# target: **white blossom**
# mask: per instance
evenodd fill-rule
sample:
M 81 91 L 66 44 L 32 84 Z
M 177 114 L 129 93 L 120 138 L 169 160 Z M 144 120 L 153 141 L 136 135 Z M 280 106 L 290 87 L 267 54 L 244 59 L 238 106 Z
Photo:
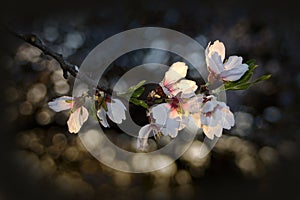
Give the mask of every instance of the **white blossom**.
M 105 127 L 109 127 L 109 125 L 106 118 L 106 114 L 114 123 L 120 124 L 123 122 L 121 121 L 126 119 L 126 113 L 125 115 L 126 109 L 126 108 L 124 104 L 118 99 L 111 99 L 107 101 L 106 100 L 107 111 L 102 107 L 97 111 L 97 115 L 100 120 L 100 123 Z
M 172 97 L 176 96 L 177 94 L 181 92 L 181 97 L 184 98 L 188 98 L 192 96 L 198 87 L 194 81 L 189 80 L 185 79 L 187 72 L 188 67 L 186 66 L 184 62 L 177 62 L 173 64 L 172 64 L 168 71 L 165 74 L 164 78 L 160 83 L 160 85 L 167 96 Z
M 215 136 L 220 137 L 222 134 L 223 128 L 229 130 L 233 126 L 234 126 L 235 121 L 234 120 L 234 116 L 227 105 L 223 102 L 217 101 L 215 96 L 212 95 L 205 97 L 202 95 L 197 95 L 199 96 L 195 97 L 194 101 L 198 101 L 199 104 L 200 102 L 200 109 L 198 113 L 194 108 L 191 108 L 190 106 L 191 116 L 195 123 L 197 127 L 202 128 L 204 133 L 209 139 L 213 139 L 214 137 Z
M 240 79 L 248 69 L 248 65 L 242 63 L 243 59 L 242 57 L 238 56 L 230 56 L 224 63 L 225 55 L 225 47 L 223 43 L 218 40 L 216 40 L 212 45 L 209 43 L 205 51 L 206 61 L 209 72 L 208 80 L 209 82 L 213 82 L 217 80 L 228 81 L 235 81 Z
M 69 131 L 71 133 L 78 133 L 84 123 L 88 118 L 89 114 L 87 109 L 83 106 L 84 101 L 84 97 L 77 97 L 75 98 L 67 96 L 63 96 L 61 97 L 56 99 L 48 103 L 49 107 L 53 110 L 57 112 L 59 112 L 65 110 L 70 110 L 70 116 L 67 122 Z
M 150 108 L 149 114 L 150 120 L 150 124 L 148 124 L 144 126 L 140 129 L 138 138 L 137 143 L 137 148 L 140 149 L 144 150 L 147 145 L 147 141 L 149 136 L 152 131 L 154 135 L 158 135 L 156 134 L 160 133 L 166 136 L 168 135 L 173 138 L 177 136 L 179 130 L 181 130 L 181 118 L 179 114 L 167 103 L 161 103 L 163 104 L 156 105 Z

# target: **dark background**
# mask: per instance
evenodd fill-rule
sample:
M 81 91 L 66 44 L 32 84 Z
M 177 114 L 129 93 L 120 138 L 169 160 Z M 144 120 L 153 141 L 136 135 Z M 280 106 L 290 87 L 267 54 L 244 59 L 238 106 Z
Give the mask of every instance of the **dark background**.
M 300 141 L 299 110 L 300 90 L 299 41 L 300 30 L 299 21 L 299 8 L 296 1 L 219 1 L 157 1 L 86 1 L 82 2 L 74 1 L 11 1 L 3 2 L 1 8 L 1 97 L 1 126 L 0 199 L 51 199 L 116 198 L 120 199 L 143 198 L 155 199 L 159 197 L 178 198 L 215 198 L 258 199 L 297 198 L 300 179 L 299 145 Z M 218 39 L 224 42 L 227 49 L 227 55 L 237 54 L 243 56 L 246 60 L 254 58 L 261 67 L 256 72 L 255 77 L 268 72 L 273 74 L 271 79 L 252 88 L 245 92 L 227 92 L 228 103 L 234 112 L 249 113 L 253 120 L 247 133 L 236 131 L 224 133 L 229 137 L 234 136 L 250 143 L 258 152 L 264 146 L 271 147 L 276 153 L 276 161 L 268 165 L 261 157 L 255 155 L 256 160 L 263 169 L 247 173 L 236 164 L 234 155 L 218 150 L 212 152 L 210 165 L 201 176 L 191 176 L 192 180 L 187 187 L 180 188 L 176 182 L 174 176 L 168 177 L 170 182 L 167 186 L 159 183 L 152 174 L 132 175 L 130 185 L 122 186 L 113 181 L 114 173 L 102 167 L 93 174 L 86 175 L 82 169 L 73 165 L 67 165 L 65 170 L 76 170 L 93 189 L 92 195 L 89 189 L 76 195 L 76 187 L 71 186 L 71 190 L 63 190 L 55 184 L 54 175 L 35 178 L 34 165 L 22 165 L 23 159 L 16 160 L 15 155 L 18 150 L 31 152 L 36 150 L 23 148 L 16 141 L 20 132 L 26 133 L 34 129 L 37 135 L 46 135 L 43 140 L 46 144 L 58 130 L 66 135 L 70 144 L 77 137 L 68 135 L 65 125 L 58 123 L 57 117 L 46 125 L 38 122 L 36 115 L 49 99 L 59 96 L 53 92 L 53 86 L 50 79 L 51 71 L 43 73 L 38 63 L 32 66 L 29 62 L 21 62 L 16 55 L 22 42 L 5 31 L 7 26 L 19 31 L 37 33 L 50 47 L 60 49 L 71 63 L 80 64 L 91 49 L 106 38 L 122 31 L 137 27 L 152 26 L 171 28 L 196 39 L 204 46 L 210 41 Z M 38 81 L 44 84 L 49 88 L 46 97 L 35 105 L 33 113 L 25 116 L 19 113 L 12 121 L 6 109 L 19 111 L 29 88 Z M 59 48 L 68 34 L 76 31 L 84 35 L 82 44 L 71 51 L 67 48 Z M 45 27 L 54 25 L 60 30 L 56 40 L 52 41 L 44 35 Z M 15 88 L 19 97 L 16 101 L 10 101 L 10 93 L 7 88 Z M 191 172 L 184 162 L 177 161 L 177 168 Z M 59 159 L 54 159 L 57 166 L 64 162 Z M 65 185 L 69 184 L 66 179 Z M 191 196 L 189 190 L 193 191 Z

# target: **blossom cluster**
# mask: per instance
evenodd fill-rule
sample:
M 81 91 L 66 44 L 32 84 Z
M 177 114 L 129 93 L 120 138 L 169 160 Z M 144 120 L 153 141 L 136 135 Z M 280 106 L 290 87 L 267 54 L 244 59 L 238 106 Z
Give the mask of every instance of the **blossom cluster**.
M 199 91 L 196 82 L 186 78 L 188 67 L 184 62 L 175 62 L 165 74 L 164 78 L 159 84 L 165 97 L 164 101 L 153 105 L 147 109 L 149 123 L 141 128 L 138 135 L 137 144 L 137 148 L 142 150 L 146 149 L 148 137 L 153 136 L 164 135 L 174 138 L 191 122 L 200 129 L 202 129 L 204 134 L 210 139 L 221 136 L 224 129 L 230 130 L 235 124 L 234 116 L 229 107 L 223 102 L 218 100 L 215 94 L 207 90 L 204 92 Z M 212 84 L 219 81 L 226 83 L 238 83 L 250 69 L 248 64 L 244 63 L 242 57 L 236 56 L 230 56 L 225 61 L 225 47 L 223 43 L 217 40 L 213 44 L 209 43 L 205 50 L 205 58 L 208 71 L 208 84 Z M 89 114 L 88 110 L 84 106 L 85 99 L 90 97 L 83 95 L 79 97 L 72 97 L 64 96 L 49 102 L 49 107 L 57 112 L 64 110 L 70 110 L 70 116 L 67 122 L 70 133 L 78 133 L 83 124 L 88 118 Z M 116 98 L 111 98 L 108 94 L 100 96 L 97 100 L 98 104 L 96 114 L 100 123 L 105 127 L 109 127 L 107 117 L 113 122 L 119 124 L 126 119 L 126 108 L 120 99 Z

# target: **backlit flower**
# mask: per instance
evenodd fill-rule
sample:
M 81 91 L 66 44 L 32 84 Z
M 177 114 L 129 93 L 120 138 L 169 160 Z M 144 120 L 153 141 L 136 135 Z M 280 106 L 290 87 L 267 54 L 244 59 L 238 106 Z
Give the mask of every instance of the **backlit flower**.
M 70 116 L 67 122 L 69 131 L 71 133 L 78 133 L 84 122 L 88 119 L 88 114 L 89 116 L 88 110 L 83 106 L 84 102 L 84 97 L 75 97 L 75 98 L 67 96 L 63 96 L 61 97 L 56 99 L 48 103 L 49 107 L 53 110 L 57 112 L 59 112 L 65 110 L 70 110 Z
M 123 122 L 121 121 L 126 119 L 126 115 L 125 114 L 126 108 L 124 104 L 118 99 L 106 99 L 105 102 L 107 108 L 104 108 L 102 107 L 97 111 L 97 115 L 100 120 L 100 123 L 105 127 L 109 127 L 109 125 L 106 118 L 106 114 L 114 123 L 120 124 Z
M 209 82 L 213 82 L 217 80 L 228 81 L 235 81 L 240 79 L 248 69 L 248 65 L 242 63 L 243 59 L 239 56 L 230 56 L 224 63 L 225 55 L 225 47 L 223 43 L 218 40 L 216 40 L 212 45 L 209 43 L 205 51 L 206 61 L 209 73 L 208 80 Z
M 197 88 L 198 87 L 194 81 L 189 80 L 185 79 L 187 72 L 188 67 L 186 66 L 184 62 L 177 62 L 173 64 L 165 74 L 164 78 L 160 83 L 160 85 L 167 96 L 172 97 L 176 96 L 180 91 L 181 93 L 181 97 L 184 98 L 188 98 L 192 96 Z
M 150 134 L 152 132 L 154 136 L 159 134 L 160 133 L 166 136 L 168 135 L 173 138 L 177 136 L 179 130 L 183 129 L 181 125 L 182 121 L 180 115 L 171 108 L 170 104 L 166 103 L 162 103 L 162 104 L 157 105 L 150 108 L 149 114 L 150 120 L 150 124 L 148 124 L 144 126 L 140 129 L 138 138 L 137 143 L 137 148 L 140 149 L 144 150 L 147 145 L 147 141 Z
M 191 113 L 195 123 L 199 128 L 202 128 L 204 133 L 208 138 L 213 139 L 214 137 L 215 136 L 220 137 L 222 134 L 223 128 L 229 130 L 233 125 L 234 127 L 234 117 L 228 106 L 223 102 L 217 101 L 215 96 L 212 95 L 205 97 L 203 95 L 199 95 L 193 100 L 197 100 L 200 104 L 201 102 L 200 114 L 201 115 L 197 114 L 196 110 L 191 109 Z

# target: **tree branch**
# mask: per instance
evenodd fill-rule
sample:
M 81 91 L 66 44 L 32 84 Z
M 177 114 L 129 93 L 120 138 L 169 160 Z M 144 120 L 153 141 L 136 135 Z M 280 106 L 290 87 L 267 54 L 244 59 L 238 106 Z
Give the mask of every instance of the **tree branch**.
M 50 48 L 45 45 L 39 37 L 34 34 L 23 34 L 13 31 L 9 29 L 9 33 L 10 32 L 15 36 L 26 42 L 39 49 L 46 55 L 50 56 L 56 60 L 59 64 L 61 68 L 63 71 L 63 76 L 66 80 L 68 77 L 68 73 L 72 75 L 74 77 L 79 79 L 83 81 L 89 85 L 97 85 L 96 89 L 100 91 L 102 91 L 108 94 L 112 94 L 111 90 L 103 86 L 100 86 L 84 74 L 78 74 L 78 69 L 77 65 L 74 65 L 68 62 L 64 59 L 63 55 L 58 53 L 54 51 Z

